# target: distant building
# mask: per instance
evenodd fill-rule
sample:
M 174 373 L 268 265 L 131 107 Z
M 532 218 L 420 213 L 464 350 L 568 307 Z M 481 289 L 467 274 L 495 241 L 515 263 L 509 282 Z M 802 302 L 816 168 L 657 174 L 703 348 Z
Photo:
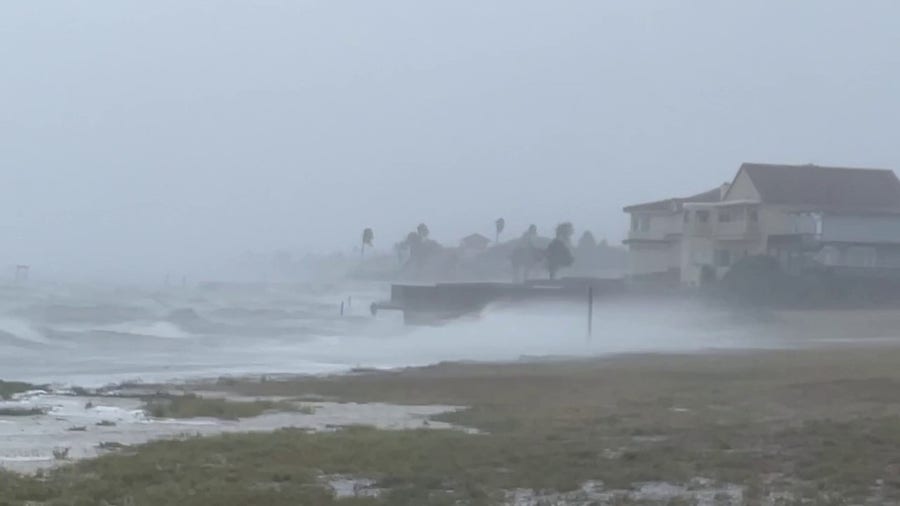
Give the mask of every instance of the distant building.
M 491 242 L 489 238 L 477 233 L 474 233 L 463 238 L 460 242 L 460 247 L 465 250 L 470 251 L 482 251 L 487 249 Z
M 746 255 L 772 255 L 789 269 L 813 262 L 835 268 L 858 269 L 900 269 L 900 179 L 890 170 L 825 167 L 813 165 L 777 165 L 745 163 L 739 169 L 732 183 L 721 188 L 718 199 L 713 191 L 685 199 L 674 199 L 626 207 L 624 211 L 631 215 L 631 229 L 626 243 L 629 247 L 629 274 L 634 279 L 662 277 L 689 285 L 697 285 L 707 276 L 721 277 L 733 264 Z

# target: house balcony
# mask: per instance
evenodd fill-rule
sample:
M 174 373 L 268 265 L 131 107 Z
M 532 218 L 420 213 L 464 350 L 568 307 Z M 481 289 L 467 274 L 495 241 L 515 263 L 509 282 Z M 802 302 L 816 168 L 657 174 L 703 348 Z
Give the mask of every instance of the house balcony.
M 630 230 L 627 237 L 626 242 L 664 242 L 669 240 L 672 238 L 672 234 L 657 230 L 650 230 L 646 231 L 636 230 Z
M 710 237 L 714 234 L 715 230 L 714 224 L 708 221 L 706 222 L 696 222 L 685 224 L 685 235 L 697 237 Z
M 714 238 L 718 240 L 754 240 L 760 237 L 760 227 L 758 222 L 745 220 L 736 221 L 720 222 L 711 220 L 704 222 L 693 222 L 685 225 L 685 235 L 696 237 L 707 237 Z
M 720 240 L 753 240 L 760 237 L 760 230 L 759 223 L 745 220 L 737 221 L 719 223 L 715 223 L 715 237 Z

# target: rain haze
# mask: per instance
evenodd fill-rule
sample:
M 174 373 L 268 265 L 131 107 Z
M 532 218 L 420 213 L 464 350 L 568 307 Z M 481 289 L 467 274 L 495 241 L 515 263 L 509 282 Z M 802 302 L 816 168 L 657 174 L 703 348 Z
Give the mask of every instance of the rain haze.
M 0 11 L 0 505 L 430 506 L 874 504 L 900 506 L 900 155 L 900 3 L 893 0 L 365 1 L 247 0 L 4 2 Z
M 7 3 L 0 17 L 0 148 L 5 195 L 0 204 L 0 225 L 5 232 L 0 265 L 33 264 L 34 276 L 158 282 L 167 272 L 219 278 L 246 251 L 334 252 L 352 249 L 362 226 L 377 230 L 376 247 L 388 249 L 419 222 L 428 222 L 435 239 L 452 243 L 473 230 L 490 235 L 494 218 L 503 215 L 516 235 L 533 222 L 546 231 L 563 219 L 617 243 L 628 229 L 620 209 L 625 204 L 699 192 L 729 179 L 743 161 L 899 167 L 894 128 L 900 105 L 894 93 L 900 83 L 900 35 L 894 24 L 900 9 L 894 2 L 442 2 L 201 2 L 60 2 L 52 8 L 34 2 Z

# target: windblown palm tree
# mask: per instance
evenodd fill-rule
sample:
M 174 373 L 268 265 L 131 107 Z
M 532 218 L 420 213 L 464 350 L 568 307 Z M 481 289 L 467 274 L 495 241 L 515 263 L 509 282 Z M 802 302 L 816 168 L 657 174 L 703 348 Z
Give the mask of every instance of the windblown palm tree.
M 425 223 L 420 223 L 417 227 L 417 232 L 421 239 L 427 239 L 430 233 L 429 229 Z
M 545 253 L 546 264 L 550 279 L 555 279 L 558 272 L 561 268 L 571 266 L 574 261 L 574 257 L 569 248 L 574 230 L 573 225 L 569 222 L 565 222 L 558 225 L 556 229 L 556 237 L 549 245 Z
M 564 222 L 557 225 L 556 230 L 556 238 L 564 241 L 567 245 L 571 244 L 571 240 L 574 234 L 574 228 L 571 222 Z
M 496 231 L 495 238 L 495 242 L 499 245 L 499 238 L 501 234 L 505 228 L 505 219 L 501 217 L 501 218 L 497 219 L 495 223 Z
M 373 230 L 370 228 L 365 228 L 362 234 L 361 254 L 361 258 L 364 258 L 365 250 L 367 246 L 372 247 L 373 246 L 374 234 Z

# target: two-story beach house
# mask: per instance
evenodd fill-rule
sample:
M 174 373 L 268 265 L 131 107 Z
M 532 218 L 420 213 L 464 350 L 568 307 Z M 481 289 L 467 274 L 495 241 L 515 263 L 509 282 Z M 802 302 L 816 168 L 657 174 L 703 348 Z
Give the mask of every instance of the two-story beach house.
M 628 246 L 628 262 L 627 267 L 630 278 L 658 283 L 677 283 L 681 279 L 682 257 L 686 223 L 684 219 L 686 206 L 693 204 L 706 204 L 719 202 L 727 190 L 727 185 L 688 197 L 672 198 L 625 207 L 624 211 L 630 215 L 630 228 L 627 239 L 623 242 Z
M 686 198 L 677 198 L 625 207 L 624 211 L 631 216 L 631 226 L 626 243 L 629 249 L 629 275 L 634 280 L 666 280 L 695 286 L 707 279 L 719 277 L 743 256 L 767 254 L 777 257 L 787 269 L 814 262 L 839 269 L 900 269 L 900 181 L 892 170 L 826 167 L 811 165 L 780 165 L 744 163 L 731 182 L 718 189 Z

